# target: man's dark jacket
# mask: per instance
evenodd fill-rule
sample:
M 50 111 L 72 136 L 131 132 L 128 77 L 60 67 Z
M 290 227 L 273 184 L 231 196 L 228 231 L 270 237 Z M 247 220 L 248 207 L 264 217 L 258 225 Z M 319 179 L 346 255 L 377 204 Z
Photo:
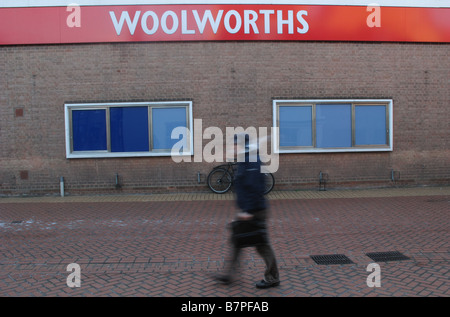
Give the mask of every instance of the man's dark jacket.
M 261 172 L 261 162 L 258 155 L 256 162 L 250 162 L 248 153 L 245 154 L 245 162 L 239 162 L 234 182 L 235 191 L 237 198 L 237 204 L 240 209 L 244 211 L 252 214 L 267 207 L 267 203 L 264 196 L 265 184 L 264 176 Z

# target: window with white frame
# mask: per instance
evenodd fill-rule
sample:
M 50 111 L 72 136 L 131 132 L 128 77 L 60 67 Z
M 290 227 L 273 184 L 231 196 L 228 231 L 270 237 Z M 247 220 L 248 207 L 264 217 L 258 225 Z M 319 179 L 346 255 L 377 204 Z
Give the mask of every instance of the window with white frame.
M 192 131 L 192 101 L 175 101 L 173 102 L 153 102 L 78 104 L 65 104 L 66 138 L 66 158 L 118 157 L 151 156 L 170 156 L 173 145 L 181 140 L 182 136 L 178 134 L 172 138 L 172 131 L 178 127 L 186 128 L 181 149 L 176 155 L 192 155 L 193 143 L 192 135 L 186 131 Z
M 273 108 L 274 126 L 278 128 L 279 133 L 274 141 L 275 151 L 279 153 L 289 153 L 340 152 L 387 151 L 393 151 L 393 133 L 392 100 L 388 99 L 374 100 L 359 100 L 273 100 Z

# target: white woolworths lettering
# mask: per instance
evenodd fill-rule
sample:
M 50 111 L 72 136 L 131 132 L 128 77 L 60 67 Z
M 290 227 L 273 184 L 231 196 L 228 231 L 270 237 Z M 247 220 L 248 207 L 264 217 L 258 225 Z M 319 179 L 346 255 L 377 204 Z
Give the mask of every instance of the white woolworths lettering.
M 166 34 L 172 34 L 176 32 L 178 28 L 178 18 L 175 12 L 171 11 L 167 11 L 162 15 L 161 22 L 161 26 L 163 30 Z M 170 15 L 171 16 L 173 21 L 172 28 L 169 29 L 167 26 L 167 19 Z
M 231 10 L 227 12 L 224 19 L 224 24 L 225 28 L 229 33 L 233 34 L 237 33 L 240 29 L 242 24 L 242 21 L 240 15 L 237 11 L 233 10 Z M 232 28 L 230 22 L 231 16 L 234 16 L 235 18 L 235 26 L 236 27 Z
M 141 21 L 141 26 L 143 30 L 146 34 L 150 35 L 154 34 L 158 30 L 159 24 L 159 19 L 156 13 L 152 11 L 146 11 L 143 15 Z M 149 16 L 151 16 L 153 20 L 153 25 L 152 29 L 148 29 L 148 25 L 147 20 Z
M 203 34 L 208 22 L 215 35 L 223 18 L 223 25 L 227 32 L 234 34 L 240 31 L 243 25 L 245 34 L 251 34 L 249 33 L 260 34 L 256 22 L 262 14 L 264 22 L 264 33 L 269 34 L 271 30 L 270 21 L 270 16 L 276 13 L 274 10 L 259 10 L 259 12 L 252 10 L 244 10 L 243 17 L 235 10 L 229 10 L 224 14 L 224 10 L 219 10 L 216 17 L 214 18 L 211 10 L 205 10 L 201 18 L 197 10 L 192 10 L 191 13 L 196 23 L 199 33 Z M 110 11 L 109 13 L 117 35 L 120 36 L 125 22 L 128 27 L 130 34 L 134 35 L 137 26 L 140 18 L 141 28 L 145 34 L 150 35 L 155 34 L 160 25 L 165 34 L 173 34 L 178 30 L 180 23 L 178 15 L 173 11 L 167 11 L 163 13 L 160 19 L 156 13 L 152 11 L 146 11 L 141 15 L 141 11 L 136 11 L 132 20 L 128 11 L 122 11 L 118 20 L 114 11 Z M 283 34 L 284 30 L 284 26 L 287 26 L 289 35 L 294 33 L 294 10 L 287 10 L 287 19 L 283 10 L 277 10 L 276 14 L 277 20 L 277 34 Z M 304 34 L 308 32 L 309 26 L 304 17 L 308 15 L 307 10 L 299 10 L 296 14 L 296 19 L 300 26 L 296 28 L 297 33 Z M 181 10 L 181 34 L 195 34 L 196 30 L 192 29 L 188 29 L 188 22 L 189 16 L 187 10 Z
M 203 34 L 208 20 L 210 24 L 214 33 L 215 34 L 216 34 L 223 14 L 223 10 L 219 10 L 218 14 L 215 20 L 214 19 L 210 10 L 205 10 L 204 14 L 201 20 L 200 19 L 199 15 L 197 10 L 193 10 L 192 12 L 194 16 L 197 26 L 200 32 L 200 34 Z
M 114 12 L 115 11 L 110 11 L 110 16 L 114 25 L 117 35 L 120 35 L 121 33 L 124 22 L 126 22 L 128 26 L 131 35 L 135 35 L 134 34 L 141 11 L 136 11 L 135 15 L 134 16 L 133 21 L 131 21 L 128 11 L 122 11 L 121 16 L 119 21 L 118 22 Z
M 303 34 L 307 33 L 309 29 L 309 25 L 305 19 L 302 17 L 308 15 L 308 12 L 305 10 L 302 10 L 298 11 L 296 16 L 298 21 L 302 26 L 302 28 L 297 27 L 297 31 L 299 34 Z

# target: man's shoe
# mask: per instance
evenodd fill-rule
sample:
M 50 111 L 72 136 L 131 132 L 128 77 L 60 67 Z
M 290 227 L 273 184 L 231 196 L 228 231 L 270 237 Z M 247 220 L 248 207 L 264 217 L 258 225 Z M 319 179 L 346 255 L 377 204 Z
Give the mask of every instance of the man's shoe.
M 279 281 L 275 282 L 266 282 L 265 280 L 261 280 L 261 281 L 256 283 L 256 287 L 262 289 L 273 287 L 279 286 L 280 284 L 280 282 Z
M 218 282 L 223 284 L 226 285 L 231 284 L 232 280 L 230 276 L 226 275 L 215 275 L 213 278 Z

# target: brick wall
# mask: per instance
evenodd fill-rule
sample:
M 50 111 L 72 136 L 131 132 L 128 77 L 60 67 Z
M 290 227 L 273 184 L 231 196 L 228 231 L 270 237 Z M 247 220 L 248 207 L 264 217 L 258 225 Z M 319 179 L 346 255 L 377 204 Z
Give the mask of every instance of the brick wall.
M 83 102 L 177 100 L 193 100 L 193 117 L 203 119 L 203 127 L 216 126 L 224 130 L 228 126 L 272 126 L 272 99 L 277 98 L 374 98 L 392 98 L 394 103 L 394 152 L 363 153 L 281 154 L 279 171 L 275 174 L 278 188 L 317 188 L 319 171 L 329 173 L 329 187 L 392 186 L 391 169 L 401 174 L 395 185 L 437 185 L 450 183 L 449 85 L 450 71 L 448 56 L 449 44 L 274 42 L 181 42 L 177 43 L 141 43 L 78 45 L 20 46 L 0 47 L 0 184 L 0 194 L 59 193 L 59 176 L 64 176 L 67 193 L 106 192 L 206 191 L 205 177 L 215 163 L 175 163 L 168 157 L 90 159 L 65 159 L 64 102 Z M 120 190 L 115 189 L 116 172 L 122 186 Z M 197 182 L 197 172 L 202 173 L 201 184 Z

